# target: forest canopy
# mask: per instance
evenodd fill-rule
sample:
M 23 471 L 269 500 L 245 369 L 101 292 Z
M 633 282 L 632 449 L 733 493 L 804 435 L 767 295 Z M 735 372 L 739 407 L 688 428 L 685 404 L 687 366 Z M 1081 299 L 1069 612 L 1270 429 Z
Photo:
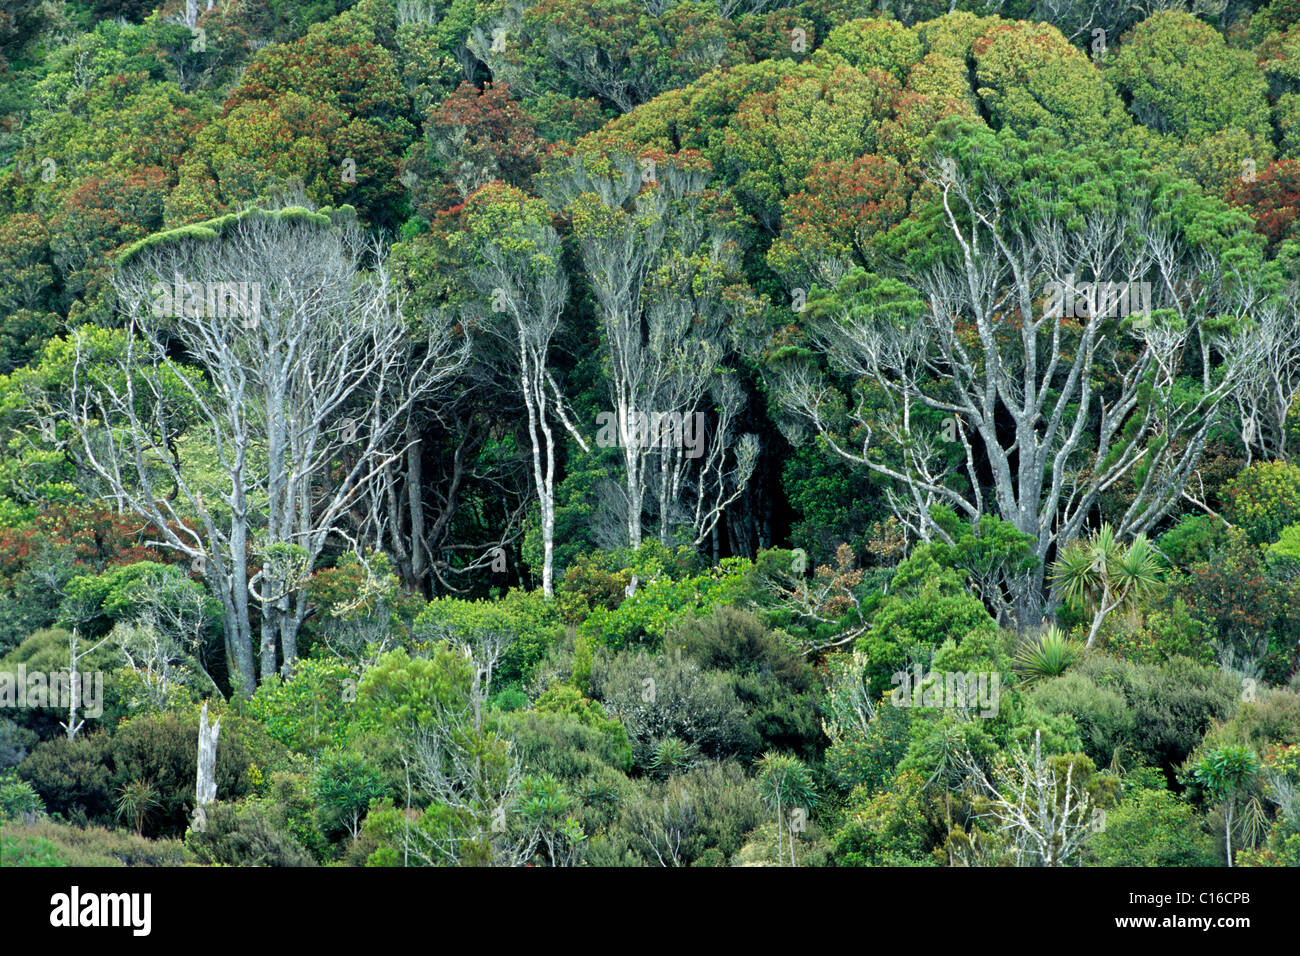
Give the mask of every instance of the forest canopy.
M 1300 6 L 1293 0 L 1166 3 L 801 0 L 9 0 L 0 29 L 0 864 L 367 866 L 1298 866 L 1300 862 L 1300 74 Z

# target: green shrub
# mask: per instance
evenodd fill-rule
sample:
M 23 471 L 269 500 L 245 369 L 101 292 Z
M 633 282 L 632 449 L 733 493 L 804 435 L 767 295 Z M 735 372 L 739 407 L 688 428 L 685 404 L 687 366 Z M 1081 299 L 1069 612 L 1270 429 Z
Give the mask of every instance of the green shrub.
M 288 680 L 284 681 L 277 675 L 264 680 L 247 703 L 248 714 L 266 729 L 270 736 L 295 752 L 312 754 L 327 746 L 342 746 L 350 732 L 348 699 L 356 689 L 355 674 L 338 660 L 302 659 L 297 661 Z
M 0 775 L 0 823 L 15 820 L 28 820 L 44 814 L 45 809 L 40 797 L 28 781 L 20 779 L 11 771 L 2 771 Z
M 661 655 L 651 655 L 644 651 L 613 653 L 603 648 L 593 662 L 592 681 L 594 696 L 625 726 L 633 745 L 636 766 L 647 767 L 653 746 L 664 737 L 678 737 L 699 747 L 705 755 L 716 758 L 753 755 L 760 743 L 747 721 L 744 708 L 726 674 L 705 670 L 673 650 Z
M 1091 864 L 1099 866 L 1215 866 L 1219 855 L 1215 839 L 1204 830 L 1194 809 L 1167 790 L 1138 789 L 1126 793 L 1117 806 L 1107 811 L 1103 827 L 1091 838 L 1086 855 Z
M 199 861 L 209 864 L 236 866 L 277 866 L 298 867 L 315 865 L 308 852 L 294 840 L 282 821 L 275 820 L 270 812 L 255 802 L 240 803 L 213 803 L 206 808 L 207 822 L 202 832 L 188 831 L 185 837 L 185 845 Z
M 1099 766 L 1109 765 L 1118 751 L 1132 741 L 1136 718 L 1124 697 L 1116 691 L 1097 684 L 1085 676 L 1073 672 L 1039 683 L 1028 695 L 1038 707 L 1047 712 L 1068 714 L 1074 718 L 1084 751 Z
M 450 639 L 471 640 L 477 632 L 499 632 L 511 635 L 513 640 L 499 662 L 493 678 L 493 686 L 496 691 L 523 687 L 530 681 L 538 664 L 563 636 L 563 628 L 555 604 L 538 591 L 528 592 L 516 589 L 493 601 L 470 601 L 453 598 L 441 598 L 430 601 L 417 617 L 412 629 L 413 639 L 422 644 Z
M 27 845 L 42 862 L 11 863 L 6 859 L 6 865 L 35 865 L 85 867 L 153 866 L 178 866 L 193 862 L 183 843 L 177 840 L 150 840 L 122 830 L 111 830 L 100 827 L 76 827 L 46 819 L 28 827 L 12 826 L 0 829 L 0 845 L 12 841 Z M 0 855 L 7 856 L 7 852 L 0 848 Z
M 1185 658 L 1174 658 L 1161 665 L 1139 665 L 1093 652 L 1072 671 L 1081 679 L 1120 695 L 1133 715 L 1132 731 L 1124 738 L 1127 745 L 1154 765 L 1169 767 L 1180 765 L 1192 751 L 1215 722 L 1227 719 L 1236 711 L 1241 691 L 1240 682 L 1216 668 L 1198 664 Z
M 1283 461 L 1258 462 L 1249 467 L 1226 485 L 1225 514 L 1229 521 L 1243 529 L 1251 543 L 1259 547 L 1277 540 L 1285 527 L 1300 522 L 1300 466 Z

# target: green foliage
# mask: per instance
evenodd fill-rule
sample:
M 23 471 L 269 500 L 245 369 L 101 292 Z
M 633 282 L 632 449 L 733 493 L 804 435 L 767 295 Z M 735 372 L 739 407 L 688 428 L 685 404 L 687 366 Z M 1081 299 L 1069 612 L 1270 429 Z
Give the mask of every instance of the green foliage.
M 1110 765 L 1132 741 L 1135 728 L 1135 716 L 1127 701 L 1115 690 L 1097 684 L 1077 673 L 1068 673 L 1053 679 L 1040 681 L 1029 695 L 1033 703 L 1045 712 L 1067 714 L 1074 718 L 1084 752 L 1099 766 Z
M 694 866 L 712 849 L 728 860 L 740 852 L 747 836 L 760 824 L 763 814 L 759 789 L 736 762 L 705 762 L 685 774 L 660 781 L 649 779 L 637 783 L 620 806 L 618 815 L 606 834 L 592 840 L 587 861 L 594 865 L 613 860 L 626 860 L 629 855 L 641 865 Z
M 639 643 L 656 644 L 678 619 L 691 612 L 707 610 L 718 604 L 733 603 L 742 592 L 750 563 L 746 559 L 730 558 L 722 560 L 719 567 L 711 568 L 700 574 L 676 579 L 665 574 L 645 580 L 633 595 L 624 599 L 615 610 L 595 606 L 582 625 L 582 630 L 612 647 L 620 648 Z
M 854 791 L 846 808 L 845 821 L 834 837 L 834 859 L 839 866 L 905 866 L 932 865 L 929 849 L 938 835 L 928 812 L 927 802 L 923 796 L 924 782 L 918 773 L 908 772 L 899 775 L 893 788 L 876 795 L 861 787 Z
M 1027 683 L 1042 679 L 1060 676 L 1083 657 L 1084 649 L 1079 643 L 1071 640 L 1057 627 L 1049 627 L 1039 638 L 1026 640 L 1017 653 L 1015 663 L 1018 671 Z
M 1260 462 L 1248 468 L 1226 486 L 1227 501 L 1225 511 L 1230 521 L 1240 526 L 1251 543 L 1258 546 L 1277 541 L 1285 528 L 1300 521 L 1300 466 L 1283 461 Z
M 1270 134 L 1266 83 L 1248 52 L 1229 48 L 1220 33 L 1188 13 L 1170 10 L 1154 14 L 1127 34 L 1108 73 L 1127 100 L 1134 119 L 1155 131 L 1192 142 L 1234 126 L 1265 142 Z
M 1131 736 L 1123 738 L 1125 745 L 1154 765 L 1172 768 L 1182 763 L 1215 721 L 1231 716 L 1239 702 L 1240 686 L 1238 681 L 1217 668 L 1197 664 L 1184 658 L 1174 658 L 1162 665 L 1138 665 L 1093 653 L 1078 665 L 1069 675 L 1097 686 L 1097 691 L 1087 691 L 1082 683 L 1071 683 L 1080 692 L 1100 694 L 1103 688 L 1121 695 L 1133 715 Z
M 264 726 L 273 738 L 297 753 L 313 755 L 323 748 L 342 744 L 349 734 L 349 699 L 355 699 L 358 684 L 351 670 L 336 661 L 305 659 L 298 662 L 287 681 L 275 676 L 263 682 L 248 703 L 248 714 Z
M 660 866 L 1021 864 L 1016 834 L 990 824 L 983 772 L 1008 796 L 1021 785 L 1004 756 L 1038 748 L 1108 812 L 1074 862 L 1096 866 L 1300 865 L 1300 644 L 1300 397 L 1291 395 L 1284 341 L 1264 345 L 1280 366 L 1237 375 L 1264 308 L 1293 324 L 1300 192 L 1300 2 L 1276 0 L 1159 11 L 1067 3 L 918 0 L 904 4 L 595 0 L 231 0 L 197 11 L 207 49 L 179 19 L 180 0 L 8 0 L 0 24 L 0 669 L 64 670 L 74 629 L 104 681 L 104 712 L 69 740 L 56 707 L 0 712 L 0 866 L 403 865 Z M 263 218 L 321 229 L 356 223 L 364 271 L 387 272 L 395 360 L 329 413 L 367 424 L 355 442 L 283 449 L 291 469 L 319 455 L 320 481 L 281 523 L 261 495 L 215 480 L 218 459 L 245 461 L 254 488 L 276 450 L 248 436 L 209 434 L 205 411 L 236 402 L 264 425 L 278 414 L 165 347 L 177 364 L 136 374 L 142 330 L 115 281 L 150 250 L 197 251 Z M 673 342 L 656 333 L 627 375 L 666 373 L 638 402 L 705 413 L 702 461 L 654 448 L 645 460 L 644 544 L 626 548 L 621 455 L 591 432 L 602 410 L 623 407 L 609 329 L 653 314 L 673 312 Z M 563 322 L 533 369 L 555 473 L 534 470 L 505 351 L 527 348 L 489 300 L 556 281 Z M 293 575 L 305 596 L 297 658 L 226 699 L 246 591 L 253 630 L 273 617 L 254 592 Z M 1049 281 L 1153 281 L 1156 331 L 1106 316 L 1036 326 Z M 247 509 L 255 582 L 215 590 L 160 538 L 222 535 L 232 509 Z M 917 672 L 999 678 L 989 709 L 894 701 L 897 677 Z M 471 361 L 435 394 L 402 406 L 433 331 L 466 337 Z M 216 789 L 200 832 L 192 824 L 199 703 L 221 722 Z M 140 487 L 114 488 L 86 459 L 132 448 L 135 428 L 154 429 Z M 535 591 L 543 549 L 537 484 L 553 489 L 555 597 Z M 431 784 L 434 767 L 482 771 L 460 800 Z M 86 383 L 131 402 L 133 414 L 67 402 Z M 695 545 L 693 497 L 715 497 L 722 517 Z M 170 465 L 201 490 L 215 527 L 200 528 Z M 1009 369 L 1014 375 L 985 409 L 970 389 Z M 127 501 L 137 491 L 166 517 L 152 530 Z M 757 438 L 754 472 L 741 475 L 738 435 Z M 997 249 L 1031 250 L 1021 265 L 989 270 Z M 505 574 L 478 559 L 498 542 L 512 554 Z M 656 252 L 634 276 L 606 281 L 647 247 Z M 501 644 L 489 681 L 471 653 Z M 360 478 L 359 493 L 332 507 L 331 488 Z M 372 448 L 366 437 L 391 412 L 395 429 Z
M 0 775 L 0 823 L 21 820 L 33 819 L 44 814 L 44 806 L 39 795 L 32 787 L 28 781 L 19 779 L 12 771 L 2 771 Z
M 256 803 L 228 803 L 220 802 L 206 807 L 207 823 L 201 832 L 189 831 L 185 838 L 185 846 L 199 861 L 211 865 L 244 866 L 313 866 L 312 857 Z
M 362 676 L 357 688 L 357 727 L 368 732 L 405 733 L 422 723 L 428 722 L 442 704 L 468 688 L 471 676 L 464 656 L 443 644 L 436 644 L 428 657 L 412 657 L 402 650 L 385 655 Z
M 469 601 L 453 598 L 442 598 L 431 601 L 417 617 L 412 628 L 413 639 L 419 643 L 451 639 L 468 639 L 479 633 L 493 632 L 509 634 L 513 639 L 502 659 L 493 680 L 495 688 L 519 687 L 531 681 L 536 666 L 561 637 L 563 630 L 555 605 L 537 591 L 512 590 L 496 600 Z
M 126 818 L 148 836 L 181 836 L 188 825 L 194 801 L 194 776 L 197 758 L 197 718 L 170 713 L 161 715 L 141 715 L 121 723 L 111 736 L 105 733 L 83 734 L 73 741 L 63 736 L 40 744 L 19 767 L 19 774 L 40 796 L 48 810 L 71 820 L 113 823 Z M 234 800 L 251 792 L 251 756 L 237 727 L 239 718 L 226 715 L 215 767 L 218 792 Z
M 1258 755 L 1248 747 L 1236 745 L 1228 745 L 1216 749 L 1205 755 L 1192 770 L 1193 776 L 1199 784 L 1215 794 L 1226 798 L 1243 788 L 1258 770 Z
M 602 649 L 594 658 L 591 682 L 595 698 L 627 728 L 637 766 L 647 767 L 658 741 L 673 736 L 698 747 L 704 755 L 717 759 L 733 756 L 750 756 L 758 745 L 757 736 L 746 720 L 745 709 L 725 674 L 702 668 L 676 650 L 653 656 L 642 650 L 614 653 Z
M 942 569 L 931 551 L 919 547 L 896 571 L 887 594 L 873 618 L 871 630 L 857 641 L 857 647 L 870 659 L 871 688 L 876 696 L 891 687 L 890 675 L 909 666 L 913 660 L 924 659 L 950 639 L 959 645 L 968 635 L 996 633 L 996 624 L 980 600 L 969 594 L 959 571 Z
M 326 755 L 317 766 L 312 783 L 312 795 L 319 809 L 325 833 L 344 828 L 355 838 L 359 832 L 361 821 L 371 801 L 388 795 L 388 788 L 385 781 L 364 755 L 353 751 L 340 751 Z

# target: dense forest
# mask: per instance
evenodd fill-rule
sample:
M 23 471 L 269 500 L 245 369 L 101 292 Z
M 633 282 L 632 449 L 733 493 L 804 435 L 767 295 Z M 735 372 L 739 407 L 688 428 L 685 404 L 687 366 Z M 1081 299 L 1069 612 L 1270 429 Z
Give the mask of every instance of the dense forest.
M 1299 866 L 1300 832 L 1300 0 L 910 0 L 155 0 L 4 0 L 0 39 L 0 866 Z

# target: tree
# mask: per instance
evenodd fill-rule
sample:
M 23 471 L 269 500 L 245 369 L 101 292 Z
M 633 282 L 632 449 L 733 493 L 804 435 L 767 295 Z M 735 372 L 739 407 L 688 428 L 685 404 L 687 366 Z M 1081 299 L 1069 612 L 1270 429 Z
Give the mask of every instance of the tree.
M 495 80 L 508 82 L 520 94 L 555 92 L 594 95 L 625 113 L 659 93 L 688 83 L 735 56 L 722 19 L 710 3 L 639 3 L 634 0 L 541 0 L 532 4 L 503 4 L 492 20 L 475 25 L 468 43 L 471 52 L 490 67 Z
M 737 271 L 735 242 L 705 186 L 711 169 L 694 154 L 635 156 L 625 153 L 573 153 L 545 172 L 543 186 L 553 204 L 566 208 L 573 221 L 573 241 L 599 310 L 611 409 L 596 443 L 619 446 L 624 474 L 622 507 L 627 544 L 636 549 L 642 542 L 644 510 L 655 478 L 660 541 L 669 544 L 675 527 L 684 527 L 697 547 L 713 532 L 728 505 L 740 495 L 755 469 L 758 436 L 731 437 L 745 399 L 733 373 L 721 366 L 727 351 L 728 320 L 747 307 L 748 294 Z M 708 439 L 696 426 L 706 415 L 700 407 L 707 397 L 713 399 Z
M 964 762 L 983 799 L 977 813 L 994 825 L 997 833 L 1007 839 L 1017 865 L 1066 866 L 1075 860 L 1095 829 L 1098 811 L 1102 811 L 1113 802 L 1114 782 L 1097 779 L 1092 761 L 1082 754 L 1043 756 L 1040 730 L 1036 730 L 1032 754 L 1018 748 L 1003 756 L 988 774 L 969 755 Z
M 794 844 L 797 827 L 805 826 L 816 796 L 810 771 L 797 758 L 769 751 L 756 764 L 764 804 L 776 814 L 778 834 L 778 858 L 781 858 L 783 829 L 789 836 L 790 866 L 797 866 Z M 788 812 L 790 819 L 785 819 Z
M 567 297 L 568 283 L 561 261 L 561 239 L 551 226 L 545 201 L 531 200 L 515 188 L 492 183 L 476 193 L 466 207 L 463 249 L 468 259 L 467 280 L 482 302 L 489 304 L 494 316 L 478 319 L 476 328 L 501 342 L 505 362 L 488 362 L 489 366 L 508 369 L 523 401 L 532 456 L 533 479 L 540 512 L 543 547 L 542 588 L 548 598 L 554 594 L 555 475 L 558 452 L 550 420 L 557 417 L 585 452 L 589 448 L 566 412 L 566 401 L 551 370 L 550 349 Z
M 278 672 L 277 651 L 287 668 L 297 656 L 297 633 L 309 609 L 302 585 L 364 483 L 399 453 L 390 449 L 396 426 L 411 403 L 452 376 L 464 361 L 464 348 L 444 326 L 432 328 L 420 359 L 410 364 L 401 301 L 392 288 L 378 248 L 370 248 L 344 210 L 331 217 L 300 209 L 274 213 L 255 211 L 160 235 L 122 255 L 116 285 L 131 337 L 108 369 L 90 363 L 83 334 L 73 336 L 73 383 L 61 409 L 76 433 L 74 454 L 79 465 L 102 482 L 113 499 L 149 520 L 163 545 L 188 557 L 223 605 L 229 657 L 240 689 L 250 695 L 255 685 L 249 596 L 261 604 L 261 671 L 263 678 Z M 191 470 L 181 453 L 196 441 L 209 446 L 214 477 Z M 182 368 L 171 350 L 175 342 L 202 371 L 201 378 Z M 255 533 L 255 512 L 264 509 L 266 523 Z M 250 569 L 250 550 L 261 556 L 261 570 Z M 227 293 L 238 287 L 242 298 L 232 307 Z
M 785 425 L 796 439 L 809 422 L 831 451 L 891 481 L 893 512 L 919 538 L 945 537 L 929 516 L 933 505 L 945 504 L 974 526 L 989 510 L 1034 539 L 1035 572 L 1007 583 L 1020 627 L 1034 626 L 1043 613 L 1042 590 L 1049 554 L 1070 545 L 1109 489 L 1125 489 L 1115 534 L 1136 534 L 1152 527 L 1177 503 L 1224 402 L 1242 377 L 1241 365 L 1216 360 L 1224 340 L 1209 317 L 1242 314 L 1254 299 L 1251 287 L 1240 276 L 1243 220 L 1213 200 L 1192 201 L 1213 224 L 1207 233 L 1181 214 L 1187 186 L 1144 170 L 1129 154 L 1083 156 L 1043 140 L 1032 144 L 955 121 L 942 124 L 932 143 L 959 146 L 927 175 L 935 198 L 926 211 L 893 229 L 889 247 L 906 266 L 901 279 L 855 271 L 832 292 L 809 296 L 808 333 L 815 351 L 852 387 L 851 399 L 833 387 L 794 345 L 772 355 L 781 404 L 795 417 Z M 1152 305 L 1116 303 L 1111 291 L 1150 290 Z M 953 156 L 978 157 L 967 172 Z
M 313 784 L 313 796 L 327 825 L 332 826 L 342 825 L 355 840 L 358 836 L 362 820 L 372 800 L 382 798 L 387 794 L 388 788 L 380 772 L 363 755 L 350 751 L 341 751 L 326 757 L 316 769 Z
M 550 866 L 573 866 L 579 858 L 586 837 L 581 826 L 571 814 L 575 802 L 561 783 L 550 772 L 525 777 L 521 785 L 517 811 L 528 827 L 538 833 Z
M 970 54 L 975 66 L 973 84 L 994 129 L 1008 128 L 1027 138 L 1035 129 L 1052 129 L 1070 144 L 1117 140 L 1131 123 L 1115 90 L 1099 75 L 1100 71 L 1052 25 L 1020 23 L 996 23 L 973 41 Z
M 1300 294 L 1300 244 L 1288 241 L 1282 244 L 1277 257 L 1270 266 L 1277 271 L 1264 289 L 1270 294 L 1252 311 L 1248 325 L 1230 340 L 1225 350 L 1230 363 L 1244 367 L 1243 379 L 1233 393 L 1247 465 L 1251 465 L 1256 452 L 1266 459 L 1285 459 L 1288 455 L 1288 414 L 1300 396 L 1300 320 L 1295 305 Z
M 1233 867 L 1232 828 L 1237 795 L 1253 780 L 1259 766 L 1257 754 L 1249 747 L 1242 745 L 1225 745 L 1208 752 L 1193 769 L 1193 776 L 1197 782 L 1223 801 L 1225 816 L 1225 846 L 1227 865 Z
M 1180 10 L 1158 11 L 1131 30 L 1120 45 L 1112 67 L 1107 70 L 1138 121 L 1158 133 L 1169 134 L 1189 143 L 1233 127 L 1239 128 L 1263 144 L 1271 137 L 1266 82 L 1251 51 L 1230 48 L 1220 33 L 1190 13 Z
M 156 790 L 147 779 L 129 781 L 118 788 L 117 812 L 119 819 L 126 819 L 138 835 L 142 835 L 144 823 L 151 813 L 161 807 Z
M 491 84 L 480 90 L 465 82 L 453 93 L 427 112 L 423 138 L 412 147 L 402 166 L 408 182 L 415 175 L 411 191 L 415 210 L 431 220 L 441 210 L 460 205 L 472 194 L 495 179 L 522 189 L 539 167 L 541 147 L 529 115 L 510 98 L 508 86 Z
M 75 626 L 69 634 L 69 713 L 67 721 L 59 723 L 64 729 L 69 740 L 75 740 L 77 734 L 84 725 L 85 720 L 77 721 L 77 709 L 82 697 L 81 674 L 78 668 L 79 663 L 105 643 L 109 638 L 103 639 L 88 648 L 84 648 L 81 643 L 81 635 Z

